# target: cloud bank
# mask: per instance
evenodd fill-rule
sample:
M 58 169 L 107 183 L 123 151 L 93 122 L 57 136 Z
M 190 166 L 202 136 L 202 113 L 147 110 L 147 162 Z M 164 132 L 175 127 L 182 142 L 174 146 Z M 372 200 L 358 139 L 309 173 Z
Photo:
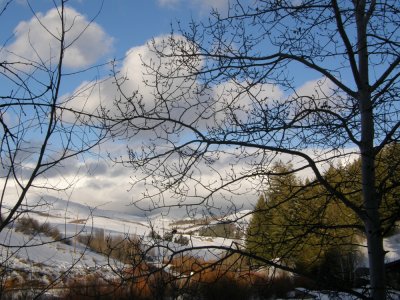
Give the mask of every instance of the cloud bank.
M 58 173 L 47 174 L 47 180 L 57 183 L 63 180 L 70 182 L 75 182 L 73 194 L 52 195 L 56 197 L 66 198 L 70 197 L 75 201 L 96 206 L 100 204 L 111 203 L 110 208 L 124 210 L 124 206 L 139 199 L 147 191 L 153 188 L 150 181 L 146 186 L 142 184 L 137 184 L 131 189 L 130 181 L 135 181 L 135 175 L 139 178 L 144 174 L 134 174 L 132 170 L 121 165 L 114 166 L 103 161 L 89 160 L 84 164 L 80 161 L 76 160 L 67 165 L 63 171 L 62 167 Z M 115 83 L 116 79 L 112 77 L 103 79 L 98 82 L 84 82 L 70 95 L 65 96 L 71 98 L 67 105 L 88 112 L 94 112 L 100 107 L 116 115 L 119 113 L 114 101 L 123 95 L 129 98 L 135 91 L 139 90 L 142 97 L 144 109 L 149 110 L 154 109 L 155 91 L 151 84 L 154 79 L 144 76 L 148 71 L 143 62 L 150 64 L 158 59 L 145 44 L 129 49 L 124 60 L 117 67 L 118 77 L 126 79 L 119 90 Z M 237 82 L 225 82 L 213 88 L 207 98 L 191 97 L 180 97 L 179 90 L 163 90 L 164 96 L 170 99 L 171 107 L 175 109 L 170 111 L 174 118 L 181 116 L 184 122 L 196 119 L 196 113 L 218 112 L 214 117 L 207 120 L 207 126 L 226 121 L 225 108 L 229 106 L 239 119 L 246 119 L 246 113 L 255 109 L 254 105 L 259 100 L 266 101 L 279 99 L 285 96 L 283 91 L 277 86 L 269 84 L 260 84 L 248 87 L 248 93 L 238 94 Z M 191 182 L 186 183 L 187 193 L 200 202 L 201 197 L 209 192 L 207 188 L 220 186 L 226 183 L 226 177 L 235 167 L 238 177 L 242 170 L 250 172 L 249 168 L 254 161 L 250 155 L 247 159 L 234 159 L 241 155 L 233 150 L 228 154 L 221 155 L 212 166 L 199 166 Z M 214 208 L 229 206 L 231 197 L 238 207 L 251 208 L 251 204 L 257 200 L 257 195 L 265 187 L 263 181 L 248 179 L 236 185 L 232 186 L 230 191 L 224 190 L 211 200 Z M 127 143 L 131 148 L 140 147 L 142 143 L 159 134 L 154 131 L 141 133 Z M 126 147 L 122 142 L 118 145 L 107 144 L 105 152 L 110 153 L 113 157 L 126 156 Z M 316 87 L 321 90 L 317 80 L 305 83 L 296 93 L 303 95 L 308 95 L 315 92 Z M 84 42 L 77 50 L 76 56 L 83 58 L 73 62 L 69 61 L 70 67 L 81 65 L 88 52 Z M 195 89 L 199 83 L 194 80 L 183 80 L 178 78 L 172 86 Z M 169 205 L 178 203 L 173 194 L 166 194 L 162 204 Z M 160 62 L 161 66 L 172 66 L 176 63 L 172 58 L 166 57 Z M 155 45 L 162 45 L 165 37 L 161 36 L 154 39 Z M 154 203 L 144 201 L 139 205 L 145 209 Z M 29 36 L 23 23 L 19 32 L 25 32 L 25 38 Z M 127 209 L 139 215 L 140 211 L 132 207 Z M 105 55 L 100 49 L 96 56 Z M 50 12 L 41 18 L 48 20 L 53 18 L 46 18 Z M 325 84 L 324 89 L 329 90 L 329 84 Z M 204 101 L 200 106 L 198 100 Z M 69 14 L 77 13 L 70 10 Z M 196 125 L 204 126 L 203 122 Z M 42 38 L 47 37 L 44 32 Z M 179 71 L 185 73 L 184 68 Z M 159 86 L 160 90 L 166 86 Z M 32 24 L 37 24 L 31 19 Z M 148 80 L 149 85 L 143 80 Z M 94 41 L 102 40 L 104 37 Z
M 60 51 L 60 41 L 62 29 L 59 8 L 54 8 L 45 13 L 38 13 L 28 21 L 23 21 L 18 24 L 14 30 L 15 40 L 8 46 L 0 52 L 0 57 L 2 60 L 11 61 L 34 62 L 48 66 L 57 65 Z M 70 7 L 65 7 L 65 43 L 66 49 L 64 57 L 64 66 L 71 68 L 79 68 L 86 67 L 94 63 L 100 58 L 109 53 L 112 49 L 113 39 L 107 35 L 100 25 L 87 19 L 86 17 Z

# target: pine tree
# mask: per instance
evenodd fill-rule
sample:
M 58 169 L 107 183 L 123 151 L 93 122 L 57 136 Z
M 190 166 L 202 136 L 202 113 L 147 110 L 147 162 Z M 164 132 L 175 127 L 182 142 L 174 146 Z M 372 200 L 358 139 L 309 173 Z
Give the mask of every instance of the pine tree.
M 262 194 L 258 200 L 256 205 L 248 228 L 246 234 L 246 247 L 250 253 L 262 258 L 271 259 L 270 247 L 271 239 L 269 236 L 270 229 L 268 228 L 270 224 L 269 223 L 270 213 L 269 215 L 265 199 L 265 198 Z
M 293 266 L 303 273 L 308 273 L 329 282 L 338 272 L 337 268 L 344 271 L 343 265 L 347 264 L 348 257 L 352 257 L 354 250 L 353 246 L 359 234 L 355 234 L 358 226 L 353 212 L 336 199 L 321 186 L 308 180 L 303 183 L 293 174 L 291 167 L 280 163 L 275 165 L 273 171 L 275 175 L 271 180 L 268 190 L 265 194 L 266 200 L 262 196 L 258 201 L 247 234 L 247 249 L 260 257 L 270 259 Z M 344 178 L 344 168 L 332 168 L 325 173 L 327 180 L 341 182 Z M 353 267 L 349 266 L 346 270 L 346 275 L 336 279 L 344 278 L 348 279 Z M 341 184 L 337 188 L 345 189 L 347 185 Z M 321 273 L 325 273 L 326 277 L 321 277 Z M 334 255 L 334 260 L 327 258 Z M 339 266 L 334 266 L 335 262 Z

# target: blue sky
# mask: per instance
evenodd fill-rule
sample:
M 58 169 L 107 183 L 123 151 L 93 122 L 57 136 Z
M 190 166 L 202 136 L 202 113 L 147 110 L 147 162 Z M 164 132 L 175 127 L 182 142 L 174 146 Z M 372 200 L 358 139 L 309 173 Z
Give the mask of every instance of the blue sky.
M 146 70 L 143 66 L 140 57 L 149 62 L 154 56 L 145 45 L 152 38 L 158 43 L 171 32 L 171 24 L 175 27 L 179 20 L 184 28 L 192 19 L 198 22 L 207 21 L 211 9 L 218 9 L 222 14 L 226 13 L 229 0 L 103 0 L 68 0 L 65 14 L 67 26 L 71 26 L 67 33 L 67 43 L 74 41 L 64 54 L 64 72 L 74 74 L 63 78 L 60 101 L 67 99 L 64 103 L 93 112 L 101 105 L 111 111 L 115 108 L 114 101 L 120 94 L 112 80 L 106 76 L 111 74 L 108 62 L 118 58 L 118 71 L 130 78 L 124 85 L 124 92 L 129 93 L 138 90 L 146 103 L 151 103 L 154 98 L 154 89 L 144 84 L 142 75 Z M 0 0 L 0 61 L 15 62 L 21 67 L 18 71 L 27 74 L 29 84 L 46 90 L 49 72 L 34 70 L 34 76 L 29 77 L 30 71 L 25 72 L 27 67 L 24 62 L 43 62 L 42 66 L 54 68 L 57 64 L 59 45 L 54 37 L 59 33 L 58 29 L 60 20 L 54 5 L 61 0 Z M 53 175 L 46 179 L 55 184 L 66 181 L 73 184 L 74 188 L 67 191 L 64 195 L 54 194 L 49 196 L 67 198 L 94 205 L 110 203 L 113 208 L 125 209 L 125 205 L 134 200 L 144 187 L 140 185 L 131 190 L 132 169 L 114 165 L 108 161 L 89 156 L 84 159 L 76 159 L 63 165 L 60 179 Z M 287 70 L 295 80 L 294 88 L 297 95 L 311 95 L 318 91 L 328 99 L 334 99 L 331 94 L 335 88 L 330 81 L 302 66 L 293 62 Z M 280 99 L 291 96 L 294 91 L 267 82 L 254 86 L 253 94 L 264 99 Z M 339 55 L 322 61 L 325 66 L 338 70 L 343 81 L 349 80 L 348 86 L 354 85 L 348 68 L 341 68 Z M 0 95 L 3 101 L 13 101 L 8 95 L 16 90 L 25 90 L 13 85 L 3 70 L 0 79 Z M 232 97 L 231 82 L 227 80 L 213 86 L 211 98 L 222 99 Z M 127 154 L 125 140 L 118 143 L 109 143 L 100 150 L 105 158 L 109 152 L 115 156 Z M 1 118 L 9 118 L 12 125 L 20 124 L 22 112 L 11 109 L 5 112 L 0 110 Z M 257 200 L 257 192 L 251 184 L 241 188 L 243 198 L 241 203 L 248 204 L 250 199 Z M 218 162 L 218 171 L 229 174 L 230 163 L 229 158 L 221 156 Z M 219 181 L 215 173 L 202 170 L 205 181 L 214 183 Z M 138 140 L 128 141 L 136 147 L 152 132 L 140 133 Z M 189 106 L 187 112 L 197 105 L 195 96 L 182 100 Z M 30 135 L 26 141 L 29 146 L 41 143 L 36 140 L 37 135 Z M 240 105 L 251 109 L 251 100 L 239 98 Z M 258 45 L 268 53 L 268 40 Z M 172 58 L 164 58 L 163 63 L 174 63 Z M 189 81 L 184 83 L 191 87 L 199 83 Z M 377 65 L 371 73 L 380 71 Z M 249 29 L 253 34 L 258 28 Z M 241 160 L 237 163 L 245 165 L 245 161 Z M 26 113 L 26 118 L 34 119 Z M 79 72 L 88 68 L 89 71 Z M 188 113 L 187 117 L 194 117 Z M 7 9 L 3 11 L 8 2 Z
M 70 0 L 67 4 L 68 8 L 66 14 L 68 21 L 72 22 L 68 16 L 73 16 L 74 23 L 73 30 L 67 33 L 73 38 L 78 33 L 100 12 L 88 29 L 65 54 L 64 65 L 66 72 L 74 72 L 115 59 L 120 59 L 119 69 L 131 79 L 125 87 L 131 91 L 139 87 L 145 99 L 152 95 L 147 86 L 143 86 L 141 62 L 138 55 L 151 59 L 151 54 L 144 44 L 153 37 L 159 40 L 161 36 L 169 34 L 171 30 L 171 24 L 181 21 L 184 26 L 192 19 L 198 21 L 207 20 L 211 8 L 216 8 L 223 12 L 227 10 L 228 0 L 104 0 L 102 7 L 100 0 Z M 135 210 L 132 206 L 127 208 L 127 204 L 134 201 L 143 186 L 137 186 L 131 191 L 132 169 L 114 165 L 108 161 L 88 156 L 84 161 L 78 159 L 70 161 L 62 166 L 60 178 L 53 174 L 46 178 L 55 184 L 65 182 L 74 183 L 73 188 L 62 194 L 54 193 L 48 196 L 72 199 L 81 203 L 98 206 L 107 203 L 106 208 L 122 210 Z M 25 0 L 14 0 L 0 18 L 0 42 L 3 46 L 0 56 L 0 61 L 24 57 L 32 61 L 37 59 L 36 55 L 56 61 L 57 44 L 43 28 L 32 14 L 31 7 L 41 21 L 55 35 L 59 20 L 53 1 L 47 0 L 30 1 L 31 9 Z M 110 65 L 105 65 L 64 79 L 62 90 L 63 96 L 72 93 L 78 94 L 71 103 L 80 106 L 84 103 L 86 109 L 96 108 L 100 102 L 105 107 L 112 109 L 113 100 L 117 94 L 111 79 L 98 86 L 95 93 L 80 92 L 97 80 L 105 78 L 110 72 Z M 101 150 L 105 158 L 108 153 L 126 155 L 126 146 L 121 142 L 104 146 Z M 242 197 L 244 208 L 252 208 L 248 204 L 257 200 L 257 193 L 251 185 L 242 187 L 245 191 Z M 262 87 L 263 93 L 277 100 L 284 92 L 278 87 L 266 84 Z M 313 74 L 304 73 L 299 79 L 305 94 L 314 88 L 316 82 L 306 83 L 313 78 Z M 221 157 L 218 163 L 218 170 L 230 169 L 229 157 Z M 216 182 L 215 174 L 204 171 L 204 179 L 209 182 Z M 7 94 L 8 86 L 3 84 L 0 78 L 0 94 Z M 0 0 L 0 12 L 3 6 L 9 0 Z M 254 195 L 249 197 L 248 192 Z
M 69 0 L 66 5 L 74 10 L 74 14 L 80 14 L 88 21 L 93 19 L 94 24 L 100 27 L 108 42 L 106 46 L 101 44 L 95 46 L 99 49 L 104 48 L 104 54 L 98 55 L 86 65 L 76 64 L 72 71 L 89 66 L 103 63 L 115 59 L 122 59 L 131 48 L 141 46 L 154 37 L 165 35 L 171 33 L 171 24 L 175 27 L 178 21 L 185 25 L 192 20 L 201 21 L 208 17 L 211 10 L 215 8 L 223 12 L 227 10 L 229 0 L 107 0 Z M 13 0 L 0 19 L 0 44 L 9 46 L 13 44 L 18 37 L 18 28 L 22 23 L 34 20 L 32 9 L 40 16 L 44 16 L 55 6 L 52 0 Z M 87 73 L 72 77 L 65 80 L 62 89 L 64 94 L 77 87 L 81 81 L 98 79 L 109 73 L 110 66 L 101 69 L 97 69 L 91 73 Z M 0 0 L 0 11 L 8 1 L 9 0 Z M 71 71 L 67 60 L 66 69 Z M 90 54 L 87 58 L 92 58 L 96 55 Z M 27 46 L 27 51 L 32 52 L 31 48 Z M 40 40 L 36 34 L 35 39 Z
M 147 54 L 144 44 L 153 37 L 158 37 L 171 33 L 171 24 L 180 21 L 184 24 L 192 19 L 199 21 L 208 17 L 208 13 L 213 7 L 225 11 L 229 0 L 104 0 L 102 7 L 100 0 L 70 0 L 67 4 L 68 8 L 67 15 L 74 17 L 74 27 L 78 33 L 96 16 L 88 30 L 84 34 L 66 54 L 64 61 L 65 72 L 74 72 L 115 59 L 121 59 L 121 66 L 132 73 L 132 77 L 137 76 L 139 63 L 137 56 L 124 57 L 132 48 L 134 54 Z M 56 33 L 59 20 L 52 0 L 12 0 L 0 18 L 0 42 L 2 46 L 0 53 L 0 60 L 19 61 L 21 56 L 31 61 L 37 61 L 37 54 L 42 58 L 52 57 L 49 61 L 56 60 L 57 44 L 41 26 L 33 14 L 32 9 L 40 20 L 52 33 Z M 50 182 L 61 183 L 65 181 L 75 183 L 74 188 L 62 194 L 49 192 L 47 196 L 64 198 L 92 205 L 100 205 L 111 203 L 108 208 L 125 210 L 136 194 L 130 191 L 130 180 L 131 172 L 128 168 L 117 167 L 111 168 L 112 164 L 105 160 L 99 160 L 95 157 L 87 157 L 84 162 L 80 159 L 71 161 L 63 165 L 60 172 L 63 176 L 57 177 L 56 172 L 48 175 Z M 68 95 L 88 83 L 104 78 L 110 71 L 110 66 L 106 65 L 74 76 L 63 78 L 62 95 Z M 0 80 L 0 95 L 8 95 L 10 88 L 3 77 Z M 107 145 L 107 151 L 126 152 L 125 146 L 121 144 Z M 113 87 L 106 82 L 101 92 L 113 98 Z M 38 143 L 38 136 L 31 135 L 30 145 Z M 17 199 L 15 190 L 11 190 L 8 199 Z M 9 0 L 0 0 L 0 12 L 4 7 Z M 11 124 L 15 124 L 17 117 L 12 117 L 10 112 Z M 43 196 L 33 191 L 33 198 Z M 74 35 L 73 30 L 69 34 Z
M 94 22 L 98 24 L 102 27 L 106 34 L 113 38 L 113 47 L 110 57 L 120 57 L 124 55 L 127 50 L 134 46 L 142 45 L 152 37 L 169 33 L 171 28 L 170 24 L 179 20 L 185 23 L 191 19 L 200 20 L 208 17 L 208 13 L 213 7 L 221 9 L 227 6 L 228 0 L 203 1 L 201 0 L 104 0 L 102 7 L 100 0 L 71 0 L 66 4 L 88 18 L 86 19 L 92 19 L 100 11 Z M 11 33 L 21 21 L 29 21 L 32 17 L 32 12 L 25 0 L 14 0 L 0 20 L 1 29 L 0 34 L 0 40 L 3 45 L 7 38 L 11 37 Z M 36 12 L 45 14 L 50 9 L 54 7 L 52 1 L 48 0 L 28 1 Z M 1 9 L 8 0 L 0 0 L 0 9 Z

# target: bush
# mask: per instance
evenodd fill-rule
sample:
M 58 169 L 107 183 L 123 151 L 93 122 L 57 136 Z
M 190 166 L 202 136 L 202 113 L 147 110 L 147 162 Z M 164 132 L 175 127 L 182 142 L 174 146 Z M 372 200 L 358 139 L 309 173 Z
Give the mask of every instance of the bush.
M 104 299 L 102 300 L 111 299 L 130 299 L 129 290 L 125 287 L 112 282 L 108 282 L 103 279 L 99 276 L 94 274 L 90 275 L 70 281 L 67 286 L 68 287 L 67 292 L 63 295 L 62 299 Z
M 67 284 L 67 291 L 62 295 L 62 299 L 100 299 L 104 300 L 109 299 L 130 299 L 141 300 L 164 299 L 171 299 L 167 296 L 172 294 L 171 285 L 171 277 L 166 273 L 162 271 L 156 271 L 144 263 L 143 263 L 131 269 L 127 269 L 125 273 L 119 274 L 123 277 L 119 279 L 108 279 L 102 278 L 100 273 L 96 273 L 84 276 L 71 280 Z
M 141 261 L 144 257 L 143 252 L 141 246 L 142 244 L 140 239 L 134 236 L 132 237 L 120 235 L 104 237 L 104 230 L 96 230 L 93 235 L 80 235 L 76 238 L 79 242 L 85 245 L 94 251 L 125 263 L 137 263 Z
M 151 231 L 148 236 L 154 240 L 158 241 L 161 240 L 162 240 L 162 238 L 156 231 L 152 230 Z
M 252 297 L 254 291 L 254 287 L 251 281 L 250 277 L 240 276 L 238 277 L 239 273 L 228 271 L 221 270 L 216 269 L 203 272 L 200 283 L 198 286 L 198 290 L 195 290 L 196 295 L 198 293 L 202 296 L 201 299 L 224 299 L 228 300 L 241 299 L 248 299 Z
M 211 225 L 204 228 L 200 229 L 199 234 L 200 236 L 217 237 L 227 238 L 238 239 L 244 236 L 243 232 L 234 224 L 232 223 L 220 223 L 222 224 Z
M 163 240 L 168 242 L 172 242 L 185 246 L 189 244 L 189 238 L 185 237 L 181 234 L 174 238 L 177 234 L 177 230 L 175 229 L 173 229 L 173 230 L 164 234 Z
M 55 241 L 60 240 L 64 237 L 63 236 L 58 229 L 59 228 L 53 227 L 48 223 L 42 223 L 39 228 L 39 232 L 43 233 L 44 234 L 49 237 L 52 237 Z
M 163 240 L 168 242 L 172 242 L 174 234 L 174 232 L 172 231 L 170 232 L 166 232 L 163 237 Z
M 22 217 L 18 219 L 16 223 L 15 230 L 17 232 L 22 232 L 22 233 L 31 235 L 38 234 L 39 232 L 40 225 L 38 221 L 29 217 Z
M 56 241 L 60 240 L 64 237 L 56 227 L 52 227 L 49 223 L 43 223 L 41 224 L 36 220 L 30 217 L 22 217 L 17 220 L 16 224 L 15 229 L 17 232 L 21 232 L 25 234 L 34 235 L 41 233 L 47 236 L 52 238 Z
M 181 234 L 176 238 L 175 237 L 174 242 L 181 245 L 185 246 L 189 244 L 189 238 L 186 237 Z

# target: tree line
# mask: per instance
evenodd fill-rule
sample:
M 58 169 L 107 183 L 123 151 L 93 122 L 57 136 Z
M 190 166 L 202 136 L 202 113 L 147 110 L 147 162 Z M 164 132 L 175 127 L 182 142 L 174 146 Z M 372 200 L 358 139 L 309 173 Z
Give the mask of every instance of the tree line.
M 309 178 L 303 179 L 296 175 L 291 165 L 279 162 L 274 165 L 275 174 L 281 174 L 271 179 L 267 189 L 259 198 L 246 234 L 246 249 L 253 255 L 270 260 L 277 260 L 281 263 L 292 267 L 316 280 L 317 284 L 323 288 L 340 289 L 344 287 L 350 288 L 357 284 L 355 276 L 355 270 L 361 263 L 361 250 L 365 235 L 364 227 L 354 212 L 340 201 L 322 185 L 317 181 Z M 400 189 L 397 183 L 400 175 L 398 166 L 400 162 L 399 156 L 400 148 L 399 144 L 393 143 L 385 147 L 376 160 L 377 178 L 377 189 L 382 199 L 380 210 L 382 217 L 381 226 L 383 236 L 388 236 L 396 230 L 396 223 L 400 218 L 400 202 L 398 197 Z M 331 165 L 323 174 L 324 178 L 341 193 L 345 194 L 355 206 L 362 207 L 361 185 L 360 181 L 361 173 L 361 159 L 357 159 L 347 164 Z

